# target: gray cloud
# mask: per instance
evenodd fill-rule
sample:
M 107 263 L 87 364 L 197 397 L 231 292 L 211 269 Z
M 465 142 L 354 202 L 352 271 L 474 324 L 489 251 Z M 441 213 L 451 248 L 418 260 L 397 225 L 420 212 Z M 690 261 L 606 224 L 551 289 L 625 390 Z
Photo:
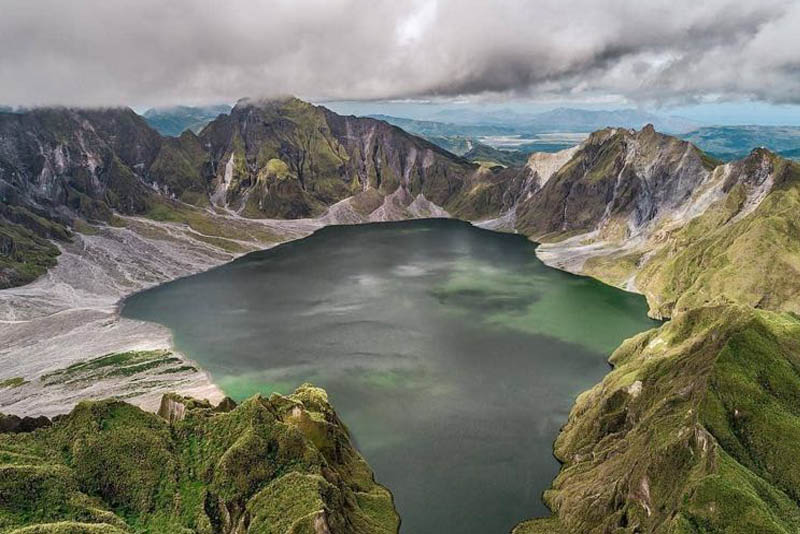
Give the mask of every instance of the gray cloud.
M 239 97 L 291 93 L 315 99 L 379 99 L 469 95 L 566 96 L 614 95 L 640 102 L 668 102 L 713 97 L 800 103 L 800 2 L 789 0 L 762 0 L 756 3 L 737 0 L 681 0 L 634 2 L 623 0 L 501 0 L 490 2 L 475 0 L 274 0 L 270 1 L 154 0 L 120 1 L 4 0 L 0 22 L 0 103 L 15 105 L 57 104 L 80 105 L 153 105 L 231 101 Z

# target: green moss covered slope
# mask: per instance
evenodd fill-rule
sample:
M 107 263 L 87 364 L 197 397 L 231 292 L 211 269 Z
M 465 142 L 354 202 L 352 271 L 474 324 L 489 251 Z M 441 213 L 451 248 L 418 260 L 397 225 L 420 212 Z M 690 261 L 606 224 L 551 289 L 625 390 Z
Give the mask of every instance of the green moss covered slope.
M 9 533 L 237 533 L 396 533 L 400 524 L 389 492 L 374 482 L 371 470 L 352 445 L 347 431 L 329 404 L 325 392 L 306 383 L 289 396 L 254 397 L 237 406 L 226 400 L 220 406 L 172 395 L 165 396 L 158 416 L 120 401 L 84 402 L 49 426 L 27 433 L 0 433 L 0 532 Z
M 636 277 L 636 285 L 646 295 L 654 316 L 664 316 L 700 306 L 728 301 L 768 309 L 800 312 L 800 187 L 800 165 L 761 149 L 753 152 L 747 159 L 731 164 L 727 176 L 727 193 L 701 215 L 668 236 L 643 267 Z M 759 188 L 765 193 L 762 199 L 758 193 Z
M 610 358 L 616 368 L 598 385 L 580 396 L 555 446 L 556 456 L 565 464 L 544 499 L 556 514 L 552 519 L 529 521 L 516 528 L 516 534 L 561 532 L 602 533 L 737 533 L 788 534 L 800 531 L 800 464 L 796 448 L 800 438 L 800 322 L 796 315 L 756 310 L 742 306 L 720 306 L 695 309 L 680 315 L 661 327 L 627 340 Z

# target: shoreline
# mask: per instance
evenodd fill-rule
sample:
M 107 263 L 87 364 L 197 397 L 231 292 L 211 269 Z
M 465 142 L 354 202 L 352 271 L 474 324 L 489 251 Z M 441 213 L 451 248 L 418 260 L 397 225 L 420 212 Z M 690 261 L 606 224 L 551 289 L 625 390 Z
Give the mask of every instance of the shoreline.
M 31 284 L 0 291 L 0 379 L 22 378 L 22 385 L 0 388 L 0 412 L 15 415 L 55 415 L 68 412 L 82 399 L 115 397 L 123 399 L 150 411 L 156 411 L 163 393 L 174 392 L 218 402 L 225 396 L 208 373 L 189 357 L 175 348 L 171 331 L 163 325 L 121 317 L 120 312 L 126 298 L 135 293 L 227 263 L 250 252 L 261 250 L 308 235 L 322 225 L 312 220 L 285 221 L 236 219 L 235 223 L 254 230 L 280 230 L 281 241 L 249 241 L 246 251 L 229 252 L 196 238 L 197 232 L 184 225 L 132 217 L 125 218 L 126 228 L 97 227 L 92 235 L 78 234 L 72 243 L 62 245 L 57 265 Z M 186 371 L 174 373 L 163 369 L 117 378 L 110 373 L 99 380 L 84 377 L 60 384 L 44 383 L 45 377 L 107 355 L 132 351 L 167 351 Z M 217 221 L 225 225 L 230 217 L 220 216 Z
M 198 232 L 181 223 L 166 223 L 138 217 L 125 217 L 125 228 L 97 227 L 94 235 L 76 234 L 75 242 L 62 246 L 58 264 L 42 277 L 27 285 L 0 291 L 0 346 L 6 347 L 0 352 L 0 379 L 24 379 L 22 386 L 0 388 L 0 412 L 17 415 L 54 415 L 67 412 L 81 399 L 113 397 L 122 398 L 149 411 L 156 411 L 163 393 L 174 392 L 218 402 L 226 395 L 209 374 L 188 355 L 176 349 L 172 332 L 164 325 L 122 317 L 121 311 L 127 298 L 148 289 L 221 266 L 253 252 L 267 250 L 311 235 L 326 227 L 444 218 L 462 221 L 477 228 L 494 232 L 518 234 L 534 243 L 536 257 L 549 267 L 576 275 L 587 276 L 574 264 L 562 264 L 555 258 L 540 254 L 540 244 L 514 230 L 510 215 L 506 213 L 491 219 L 472 221 L 454 218 L 440 207 L 431 205 L 424 212 L 395 209 L 394 194 L 386 196 L 382 205 L 366 216 L 356 214 L 350 205 L 351 197 L 335 204 L 318 218 L 289 220 L 253 219 L 208 213 L 220 225 L 237 224 L 244 230 L 271 231 L 276 240 L 239 241 L 247 248 L 238 252 L 227 251 L 197 238 Z M 105 379 L 88 384 L 77 380 L 60 385 L 42 384 L 42 378 L 51 373 L 110 354 L 131 351 L 166 351 L 184 367 L 195 370 L 164 377 L 164 371 L 117 379 Z M 424 198 L 416 198 L 415 204 L 431 204 Z

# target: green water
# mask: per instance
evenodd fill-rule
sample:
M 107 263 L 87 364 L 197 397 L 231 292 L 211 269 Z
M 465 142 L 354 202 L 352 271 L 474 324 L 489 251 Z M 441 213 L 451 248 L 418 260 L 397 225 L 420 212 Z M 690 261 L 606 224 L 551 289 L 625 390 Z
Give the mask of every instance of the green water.
M 378 481 L 393 490 L 405 533 L 505 533 L 520 520 L 548 513 L 540 498 L 559 468 L 551 446 L 577 394 L 598 382 L 609 369 L 605 359 L 624 338 L 657 325 L 647 318 L 644 298 L 543 266 L 534 256 L 534 245 L 520 236 L 492 233 L 460 222 L 439 220 L 326 228 L 306 239 L 247 256 L 228 265 L 132 296 L 123 307 L 124 316 L 158 322 L 172 328 L 178 348 L 200 363 L 228 394 L 239 400 L 257 392 L 288 392 L 306 380 L 326 388 L 334 405 L 375 472 Z

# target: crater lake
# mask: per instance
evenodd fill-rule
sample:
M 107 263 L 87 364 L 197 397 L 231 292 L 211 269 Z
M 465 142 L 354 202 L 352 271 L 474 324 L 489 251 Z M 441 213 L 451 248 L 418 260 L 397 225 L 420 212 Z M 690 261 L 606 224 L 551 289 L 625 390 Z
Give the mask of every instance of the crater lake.
M 405 534 L 456 532 L 463 534 L 507 533 L 519 521 L 548 513 L 540 497 L 560 468 L 551 447 L 577 395 L 597 383 L 609 371 L 608 356 L 624 339 L 659 324 L 647 317 L 644 297 L 550 268 L 535 258 L 535 244 L 518 235 L 496 233 L 453 220 L 426 220 L 409 222 L 327 227 L 306 238 L 247 255 L 226 265 L 136 294 L 124 301 L 122 316 L 161 323 L 173 331 L 175 347 L 208 371 L 216 384 L 237 401 L 258 393 L 288 393 L 305 381 L 326 388 L 332 403 L 380 482 L 393 492 Z

